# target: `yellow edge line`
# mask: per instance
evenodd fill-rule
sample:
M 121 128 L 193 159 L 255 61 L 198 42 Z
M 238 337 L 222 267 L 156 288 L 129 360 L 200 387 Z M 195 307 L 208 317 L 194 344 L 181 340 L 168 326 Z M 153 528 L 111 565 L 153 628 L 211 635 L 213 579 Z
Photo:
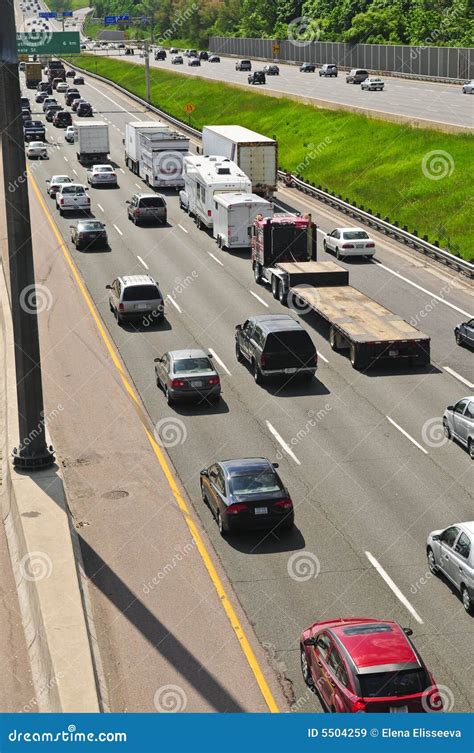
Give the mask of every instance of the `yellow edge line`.
M 275 714 L 280 711 L 266 680 L 243 628 L 231 603 L 213 563 L 209 553 L 189 511 L 188 505 L 181 494 L 168 462 L 163 452 L 146 425 L 141 419 L 147 437 L 164 474 L 175 499 L 196 545 L 234 632 L 270 711 Z M 28 176 L 37 199 L 59 244 L 63 254 L 69 266 L 114 364 L 118 371 L 125 389 L 135 404 L 140 405 L 140 401 L 133 387 L 127 378 L 126 374 L 102 323 L 92 300 L 55 222 L 41 194 L 31 171 L 27 168 Z

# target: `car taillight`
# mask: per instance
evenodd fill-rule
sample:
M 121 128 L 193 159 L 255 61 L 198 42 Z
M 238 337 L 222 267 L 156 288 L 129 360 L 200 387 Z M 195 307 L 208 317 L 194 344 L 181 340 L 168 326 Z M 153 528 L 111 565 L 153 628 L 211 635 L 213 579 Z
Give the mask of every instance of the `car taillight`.
M 354 248 L 354 244 L 343 244 L 342 248 L 345 249 L 347 249 Z
M 276 502 L 274 506 L 285 510 L 289 510 L 293 509 L 293 504 L 291 499 L 290 498 L 286 498 Z
M 211 210 L 207 210 L 209 211 L 207 213 L 210 218 L 212 214 Z
M 260 358 L 260 365 L 263 366 L 266 364 L 266 359 L 265 355 L 262 354 Z
M 123 303 L 119 303 L 118 310 L 120 311 L 124 311 L 124 305 Z
M 140 209 L 138 208 L 137 207 L 134 211 L 135 216 L 139 216 L 140 214 Z
M 211 385 L 218 385 L 220 382 L 220 380 L 219 376 L 213 376 L 208 379 L 208 384 Z
M 366 248 L 373 248 L 375 247 L 375 243 L 367 243 L 366 246 Z
M 357 713 L 358 712 L 366 712 L 366 705 L 365 701 L 359 699 L 353 702 L 353 712 Z
M 180 388 L 185 386 L 186 384 L 187 383 L 183 380 L 179 379 L 175 379 L 171 380 L 171 387 L 174 388 Z
M 59 204 L 60 203 L 62 205 L 64 205 L 64 198 L 60 198 Z
M 227 507 L 227 514 L 235 515 L 238 514 L 243 511 L 248 509 L 248 505 L 244 503 L 236 503 Z

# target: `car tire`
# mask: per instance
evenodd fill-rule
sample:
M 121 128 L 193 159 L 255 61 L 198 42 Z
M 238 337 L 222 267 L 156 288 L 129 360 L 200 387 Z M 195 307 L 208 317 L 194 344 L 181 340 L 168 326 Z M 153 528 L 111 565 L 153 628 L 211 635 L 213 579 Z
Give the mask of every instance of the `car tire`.
M 280 281 L 276 275 L 275 274 L 272 278 L 272 294 L 274 299 L 278 300 L 279 294 Z
M 279 286 L 278 297 L 280 304 L 286 307 L 288 304 L 288 296 L 284 289 L 283 283 L 282 285 L 280 282 Z
M 468 452 L 471 459 L 472 460 L 474 460 L 474 441 L 473 439 L 469 439 L 468 442 Z
M 243 357 L 238 341 L 236 340 L 235 344 L 235 348 L 236 360 L 240 363 L 244 362 L 243 361 Z
M 123 318 L 115 308 L 114 313 L 115 318 L 118 326 L 122 326 L 124 320 L 123 319 Z
M 224 526 L 224 525 L 220 511 L 218 510 L 216 514 L 216 520 L 218 527 L 219 532 L 222 537 L 225 537 L 228 533 Z
M 168 388 L 165 385 L 164 390 L 164 392 L 167 403 L 170 407 L 172 405 L 174 401 L 172 397 L 169 392 Z
M 323 249 L 326 253 L 327 251 L 327 244 L 325 239 L 323 239 Z
M 311 675 L 309 668 L 306 652 L 304 646 L 300 645 L 300 664 L 303 677 L 305 684 L 309 687 L 314 687 L 314 682 Z
M 464 344 L 464 340 L 460 332 L 456 330 L 455 335 L 456 344 L 462 347 Z
M 439 574 L 439 570 L 435 560 L 434 553 L 430 546 L 427 551 L 428 566 L 431 573 L 436 576 Z
M 449 440 L 451 439 L 451 432 L 446 419 L 443 419 L 443 429 L 445 437 Z
M 263 383 L 263 377 L 261 372 L 255 359 L 252 359 L 252 371 L 255 383 L 259 385 Z
M 337 260 L 342 260 L 343 256 L 342 256 L 338 247 L 336 247 L 335 251 L 335 255 Z
M 474 613 L 474 603 L 470 596 L 469 592 L 466 586 L 461 586 L 461 595 L 464 608 L 467 613 L 471 615 Z

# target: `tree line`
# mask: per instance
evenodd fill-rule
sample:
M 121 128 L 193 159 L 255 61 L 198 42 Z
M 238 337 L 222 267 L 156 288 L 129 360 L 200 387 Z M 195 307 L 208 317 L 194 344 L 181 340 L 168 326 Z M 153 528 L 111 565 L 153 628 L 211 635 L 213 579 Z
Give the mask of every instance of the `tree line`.
M 104 15 L 128 13 L 134 16 L 153 16 L 158 36 L 188 39 L 203 46 L 210 35 L 304 40 L 339 41 L 353 43 L 430 45 L 441 46 L 471 46 L 474 38 L 474 21 L 471 0 L 139 0 L 94 0 L 94 15 L 100 17 Z

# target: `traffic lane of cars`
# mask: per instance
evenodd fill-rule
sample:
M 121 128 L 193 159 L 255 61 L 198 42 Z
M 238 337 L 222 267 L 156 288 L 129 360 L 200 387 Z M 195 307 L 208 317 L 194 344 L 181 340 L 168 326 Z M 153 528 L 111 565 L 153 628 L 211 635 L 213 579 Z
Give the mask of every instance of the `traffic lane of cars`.
M 280 76 L 274 76 L 267 80 L 266 89 L 312 97 L 363 108 L 384 111 L 409 117 L 417 117 L 435 121 L 452 123 L 468 127 L 472 127 L 472 117 L 470 108 L 466 106 L 466 97 L 461 97 L 461 86 L 415 82 L 393 78 L 387 79 L 385 90 L 373 97 L 367 92 L 360 91 L 359 85 L 345 84 L 345 74 L 340 74 L 337 78 L 321 77 L 317 74 L 302 74 L 296 66 L 280 64 Z M 235 59 L 221 57 L 221 63 L 216 65 L 203 61 L 200 67 L 179 66 L 179 72 L 232 83 L 247 83 L 248 72 L 235 71 Z M 165 68 L 171 71 L 175 69 L 168 56 L 165 61 L 156 61 L 150 56 L 150 65 Z M 264 61 L 252 61 L 253 68 L 260 70 L 264 65 Z M 140 62 L 143 60 L 136 55 L 131 60 Z
M 102 192 L 101 191 L 101 193 L 102 193 Z
M 101 191 L 101 193 L 102 193 L 102 192 Z

